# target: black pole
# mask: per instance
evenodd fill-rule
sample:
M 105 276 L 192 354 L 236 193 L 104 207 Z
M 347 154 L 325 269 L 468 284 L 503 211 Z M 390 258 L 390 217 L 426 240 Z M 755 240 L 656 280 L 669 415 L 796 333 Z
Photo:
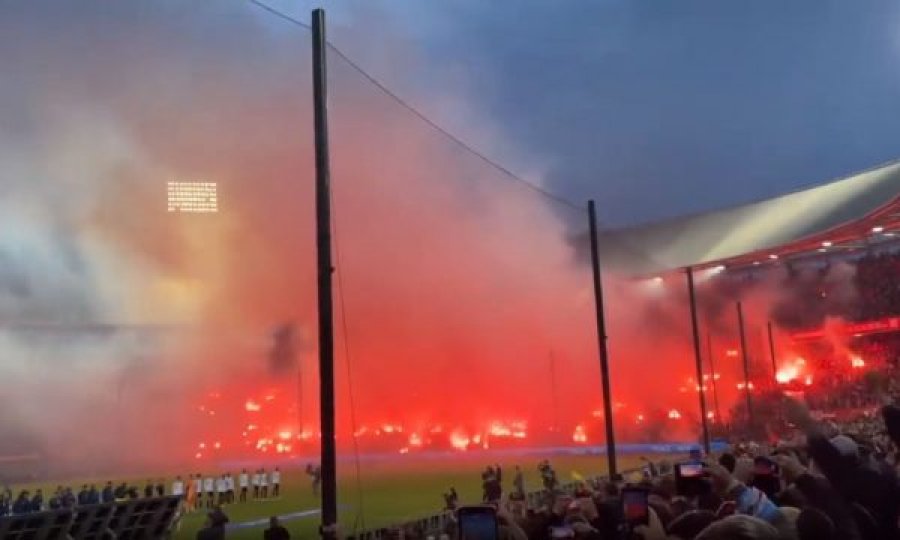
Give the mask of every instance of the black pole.
M 716 420 L 719 424 L 722 422 L 717 391 L 716 373 L 714 365 L 714 359 L 712 343 L 712 332 L 707 333 L 707 340 L 708 360 L 710 372 L 710 379 L 713 392 L 715 415 Z
M 769 347 L 772 366 L 772 375 L 775 382 L 777 385 L 777 368 L 775 347 L 772 326 L 772 322 L 768 320 L 767 325 L 767 330 Z
M 551 390 L 551 394 L 553 410 L 553 425 L 554 437 L 557 438 L 559 431 L 559 412 L 555 365 L 555 357 L 553 352 L 551 349 L 549 359 L 550 376 Z
M 297 366 L 297 398 L 296 403 L 297 411 L 297 421 L 298 425 L 297 434 L 299 437 L 303 432 L 303 389 L 302 366 L 302 361 L 298 357 Z
M 744 374 L 744 387 L 746 398 L 746 403 L 748 418 L 748 423 L 752 432 L 754 424 L 752 405 L 750 382 L 748 353 L 746 345 L 746 340 L 742 308 L 742 304 L 738 300 L 737 305 L 737 312 L 739 329 L 740 343 L 742 355 Z
M 315 8 L 312 12 L 312 43 L 316 186 L 316 215 L 319 357 L 321 453 L 322 484 L 321 495 L 322 537 L 326 539 L 337 539 L 336 439 L 335 426 L 333 302 L 332 291 L 331 214 L 330 201 L 330 172 L 328 138 L 325 15 L 324 10 Z
M 687 279 L 692 330 L 693 345 L 695 356 L 695 361 L 696 375 L 700 408 L 704 452 L 708 455 L 710 452 L 710 445 L 707 412 L 707 408 L 704 388 L 702 358 L 699 329 L 696 306 L 696 298 L 692 268 L 688 267 L 685 271 Z
M 613 419 L 613 414 L 608 361 L 607 337 L 602 290 L 602 281 L 599 260 L 598 237 L 597 230 L 595 204 L 593 200 L 588 200 L 588 210 L 593 276 L 593 283 L 595 302 L 596 322 L 599 346 L 602 387 L 605 422 L 608 469 L 610 479 L 618 475 Z

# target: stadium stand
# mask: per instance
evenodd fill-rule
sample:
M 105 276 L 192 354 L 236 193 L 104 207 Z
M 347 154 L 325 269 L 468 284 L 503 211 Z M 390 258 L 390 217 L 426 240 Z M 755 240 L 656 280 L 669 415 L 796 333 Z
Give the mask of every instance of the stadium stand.
M 74 510 L 55 510 L 0 518 L 0 540 L 156 540 L 168 537 L 178 512 L 181 499 L 180 495 L 154 498 L 120 501 L 115 503 L 81 506 Z

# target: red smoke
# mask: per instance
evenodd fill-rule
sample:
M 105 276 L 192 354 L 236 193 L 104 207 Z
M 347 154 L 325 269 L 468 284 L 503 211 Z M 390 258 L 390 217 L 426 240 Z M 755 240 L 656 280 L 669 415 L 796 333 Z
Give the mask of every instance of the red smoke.
M 41 403 L 12 411 L 24 418 L 45 418 L 46 405 L 58 411 L 58 426 L 41 426 L 73 460 L 128 446 L 135 461 L 181 459 L 225 432 L 238 444 L 247 428 L 245 401 L 274 392 L 279 396 L 268 407 L 273 433 L 294 429 L 296 380 L 290 371 L 274 378 L 266 365 L 273 330 L 286 322 L 297 325 L 304 394 L 302 412 L 307 430 L 314 431 L 317 412 L 312 118 L 307 31 L 262 18 L 249 5 L 182 8 L 162 3 L 151 11 L 127 5 L 70 13 L 23 8 L 0 26 L 30 29 L 8 34 L 2 49 L 15 51 L 15 70 L 0 59 L 4 73 L 14 73 L 26 130 L 0 131 L 19 179 L 4 203 L 20 229 L 32 221 L 60 236 L 84 268 L 74 287 L 91 309 L 68 317 L 115 324 L 166 325 L 165 337 L 84 348 L 97 365 L 52 382 L 26 375 Z M 585 231 L 585 213 L 553 204 L 461 148 L 390 99 L 332 54 L 329 80 L 335 239 L 338 415 L 342 441 L 351 433 L 351 402 L 358 429 L 397 424 L 419 435 L 473 440 L 478 433 L 527 431 L 530 441 L 569 442 L 577 430 L 592 444 L 601 441 L 601 394 L 590 272 L 571 241 Z M 626 435 L 657 414 L 671 417 L 663 438 L 690 438 L 697 433 L 696 391 L 689 388 L 694 371 L 687 306 L 677 276 L 662 299 L 641 284 L 606 276 L 611 359 L 618 428 Z M 219 215 L 173 215 L 164 211 L 167 180 L 218 182 Z M 503 136 L 475 106 L 458 107 L 466 132 L 499 148 L 507 146 Z M 438 84 L 411 97 L 424 108 L 446 109 L 455 86 Z M 120 425 L 113 443 L 91 428 L 97 409 Z M 3 344 L 27 375 L 36 348 Z M 734 386 L 740 367 L 733 362 L 718 368 Z M 722 390 L 722 412 L 736 398 L 736 390 Z M 527 157 L 513 168 L 530 169 L 536 158 Z M 51 398 L 60 393 L 67 406 L 53 407 Z M 123 385 L 124 399 L 114 402 L 115 385 Z M 40 317 L 69 312 L 57 305 Z

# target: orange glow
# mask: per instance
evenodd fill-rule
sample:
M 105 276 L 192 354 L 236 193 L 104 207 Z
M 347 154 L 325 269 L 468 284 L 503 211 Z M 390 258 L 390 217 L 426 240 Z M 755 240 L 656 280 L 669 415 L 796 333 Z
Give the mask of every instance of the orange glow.
M 257 412 L 261 410 L 261 405 L 258 403 L 250 399 L 245 402 L 245 410 L 249 412 Z
M 498 422 L 493 422 L 488 431 L 491 436 L 498 437 L 507 437 L 511 436 L 512 432 L 509 427 Z
M 451 446 L 455 449 L 463 451 L 467 450 L 470 443 L 470 438 L 464 433 L 460 431 L 453 431 L 450 436 L 449 439 Z
M 668 413 L 668 418 L 671 419 L 679 419 L 683 416 L 681 414 L 678 410 L 674 409 L 671 409 Z
M 573 442 L 577 443 L 582 444 L 587 442 L 587 436 L 585 432 L 584 427 L 580 424 L 575 427 L 572 437 Z
M 421 437 L 418 433 L 412 433 L 409 437 L 409 445 L 414 447 L 418 447 L 422 446 L 423 442 L 422 438 Z
M 795 365 L 790 366 L 785 366 L 779 369 L 776 374 L 776 381 L 781 384 L 785 384 L 799 377 L 799 368 Z

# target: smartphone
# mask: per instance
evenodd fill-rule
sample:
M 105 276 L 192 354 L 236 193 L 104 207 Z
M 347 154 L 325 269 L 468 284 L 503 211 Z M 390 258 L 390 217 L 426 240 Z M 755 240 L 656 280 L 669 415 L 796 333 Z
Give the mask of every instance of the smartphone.
M 569 526 L 550 526 L 550 539 L 570 539 L 575 537 L 575 532 L 573 528 Z
M 675 467 L 676 488 L 679 495 L 690 497 L 701 495 L 709 491 L 711 487 L 705 479 L 702 462 L 696 462 L 695 461 L 678 463 Z
M 703 466 L 702 462 L 686 462 L 677 464 L 677 474 L 682 478 L 688 478 L 699 477 L 703 475 Z
M 457 515 L 460 535 L 459 536 L 460 540 L 498 540 L 498 525 L 497 512 L 495 508 L 490 506 L 464 506 L 457 509 Z
M 628 523 L 633 526 L 649 524 L 649 511 L 648 502 L 649 490 L 643 488 L 633 487 L 626 487 L 622 489 L 622 495 L 623 513 Z

